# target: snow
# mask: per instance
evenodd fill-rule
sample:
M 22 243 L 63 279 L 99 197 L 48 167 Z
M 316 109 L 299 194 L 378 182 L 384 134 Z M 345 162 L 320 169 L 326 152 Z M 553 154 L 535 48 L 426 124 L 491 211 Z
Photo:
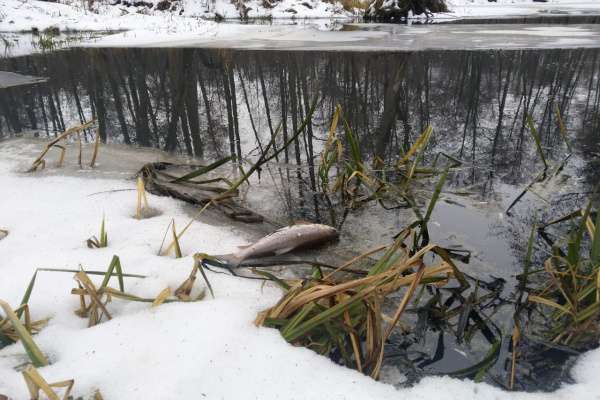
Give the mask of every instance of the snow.
M 0 0 L 0 32 L 28 31 L 36 28 L 41 31 L 51 27 L 57 27 L 62 31 L 113 31 L 135 29 L 142 29 L 158 31 L 195 32 L 202 31 L 215 24 L 212 20 L 217 15 L 223 18 L 240 19 L 240 11 L 228 0 L 203 1 L 193 0 L 183 0 L 183 10 L 161 11 L 140 7 L 113 5 L 97 2 L 92 11 L 83 8 L 80 1 L 75 1 L 70 4 L 53 3 L 34 0 Z M 299 1 L 295 0 L 283 0 L 271 8 L 265 8 L 260 0 L 252 0 L 246 4 L 249 18 L 292 18 L 296 19 L 319 18 L 347 18 L 352 15 L 344 10 L 340 3 L 333 4 L 318 0 Z M 152 0 L 148 3 L 156 4 L 159 0 Z
M 115 300 L 108 306 L 115 319 L 93 328 L 86 328 L 86 322 L 73 314 L 79 300 L 69 292 L 74 285 L 72 274 L 42 272 L 38 277 L 30 304 L 34 318 L 52 317 L 48 326 L 36 337 L 36 341 L 52 360 L 52 365 L 39 371 L 50 381 L 76 378 L 76 394 L 87 395 L 99 387 L 107 399 L 143 399 L 196 398 L 203 392 L 209 398 L 240 398 L 257 398 L 261 393 L 271 399 L 295 386 L 301 396 L 313 397 L 328 387 L 334 398 L 343 398 L 350 391 L 361 397 L 378 393 L 389 396 L 395 391 L 390 387 L 375 383 L 353 371 L 335 367 L 330 361 L 307 350 L 289 346 L 275 330 L 254 327 L 253 322 L 257 312 L 274 303 L 281 296 L 278 289 L 250 281 L 209 273 L 217 297 L 196 303 L 163 305 L 154 309 L 146 305 Z M 150 205 L 161 210 L 162 216 L 140 221 L 133 219 L 135 192 L 119 192 L 88 196 L 99 191 L 134 187 L 134 181 L 50 175 L 49 171 L 33 176 L 13 171 L 24 166 L 20 154 L 29 149 L 4 143 L 0 145 L 0 184 L 7 188 L 0 199 L 0 224 L 11 232 L 0 244 L 0 276 L 11 279 L 0 279 L 0 297 L 16 306 L 34 271 L 38 267 L 105 269 L 114 253 L 118 255 L 126 272 L 146 274 L 146 279 L 126 279 L 126 291 L 145 297 L 154 297 L 167 286 L 175 289 L 189 274 L 192 264 L 191 254 L 195 251 L 218 253 L 230 252 L 245 241 L 229 228 L 194 223 L 182 241 L 185 259 L 156 256 L 164 230 L 173 216 L 181 228 L 189 219 L 179 202 L 166 198 L 149 195 Z M 0 350 L 0 393 L 19 399 L 25 398 L 25 386 L 19 372 L 12 369 L 26 359 L 20 343 Z M 109 248 L 90 250 L 83 241 L 98 231 L 102 215 L 106 216 L 109 240 Z M 101 149 L 99 168 L 103 172 Z
M 547 2 L 534 2 L 531 0 L 496 0 L 494 3 L 487 0 L 446 0 L 451 13 L 442 13 L 435 16 L 439 18 L 490 17 L 519 16 L 538 14 L 571 13 L 585 14 L 591 12 L 600 13 L 600 2 L 596 0 L 550 0 Z
M 185 17 L 161 11 L 151 15 L 135 12 L 138 10 L 121 9 L 117 7 L 103 7 L 100 13 L 90 12 L 80 7 L 76 7 L 64 4 L 44 2 L 35 0 L 0 0 L 0 32 L 28 31 L 35 27 L 41 31 L 51 27 L 57 27 L 62 31 L 68 30 L 73 31 L 115 31 L 136 28 L 143 28 L 151 30 L 176 30 L 180 32 L 197 30 L 214 23 L 208 21 Z
M 130 6 L 119 4 L 113 5 L 104 1 L 95 1 L 91 11 L 82 6 L 85 2 L 78 0 L 63 0 L 59 3 L 45 2 L 34 0 L 0 0 L 0 32 L 30 31 L 34 28 L 42 30 L 52 27 L 57 27 L 62 30 L 79 31 L 113 31 L 139 29 L 165 32 L 202 32 L 215 23 L 210 20 L 216 17 L 228 19 L 239 19 L 244 12 L 248 18 L 293 20 L 316 19 L 336 19 L 347 20 L 359 11 L 352 13 L 344 10 L 340 2 L 333 3 L 323 0 L 281 0 L 266 7 L 267 1 L 259 0 L 249 0 L 244 2 L 244 10 L 238 10 L 230 0 L 182 0 L 174 5 L 172 10 L 159 11 L 155 7 L 161 0 L 145 0 L 154 7 Z M 533 2 L 529 0 L 499 0 L 495 3 L 484 0 L 447 0 L 451 12 L 435 14 L 434 18 L 439 20 L 474 17 L 495 17 L 558 13 L 600 13 L 600 2 L 593 0 L 551 0 L 546 3 Z M 425 15 L 414 15 L 413 19 L 424 19 Z
M 155 308 L 146 303 L 130 303 L 115 299 L 108 306 L 114 318 L 91 328 L 72 312 L 78 305 L 78 299 L 69 292 L 75 284 L 70 273 L 40 272 L 30 302 L 33 319 L 51 317 L 49 324 L 34 339 L 51 360 L 51 365 L 38 370 L 49 382 L 75 378 L 74 395 L 88 397 L 99 388 L 106 399 L 185 399 L 196 398 L 219 399 L 397 399 L 482 400 L 503 399 L 526 400 L 599 399 L 600 393 L 596 384 L 596 372 L 600 364 L 600 350 L 590 352 L 581 358 L 574 370 L 575 382 L 552 394 L 507 393 L 488 385 L 442 377 L 425 379 L 410 389 L 398 389 L 337 365 L 311 351 L 287 344 L 276 330 L 255 327 L 253 321 L 257 312 L 276 303 L 281 292 L 271 285 L 207 272 L 217 296 L 193 303 L 165 304 Z M 0 297 L 17 306 L 35 269 L 39 267 L 76 268 L 80 265 L 97 270 L 105 269 L 113 254 L 119 255 L 125 272 L 148 275 L 145 279 L 126 278 L 126 291 L 136 295 L 153 298 L 165 287 L 176 288 L 190 273 L 193 252 L 226 253 L 245 242 L 244 237 L 229 227 L 196 222 L 182 239 L 184 259 L 156 256 L 164 230 L 172 217 L 180 228 L 189 218 L 182 203 L 167 198 L 148 195 L 150 204 L 162 212 L 160 216 L 140 221 L 134 219 L 135 192 L 94 193 L 115 189 L 134 188 L 134 180 L 115 179 L 117 169 L 107 161 L 124 155 L 121 149 L 109 158 L 110 147 L 101 147 L 97 170 L 78 170 L 73 150 L 69 152 L 65 167 L 59 171 L 50 164 L 47 170 L 31 175 L 20 172 L 31 160 L 30 155 L 41 148 L 41 142 L 0 141 L 0 226 L 11 232 L 0 244 Z M 0 350 L 0 393 L 15 399 L 26 399 L 26 385 L 16 368 L 27 360 L 23 349 L 19 343 Z M 97 232 L 102 215 L 106 215 L 109 243 L 106 249 L 88 249 L 83 240 Z M 130 150 L 129 162 L 140 159 L 168 159 L 165 155 Z M 391 381 L 402 381 L 401 373 L 392 370 L 385 373 Z M 199 278 L 196 283 L 196 294 L 204 284 Z M 90 146 L 84 148 L 84 159 L 90 155 Z

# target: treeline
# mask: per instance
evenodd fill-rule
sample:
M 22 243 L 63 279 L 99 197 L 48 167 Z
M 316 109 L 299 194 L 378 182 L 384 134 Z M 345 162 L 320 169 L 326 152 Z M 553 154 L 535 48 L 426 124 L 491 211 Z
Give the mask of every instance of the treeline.
M 521 164 L 529 158 L 535 158 L 527 125 L 527 116 L 532 115 L 549 157 L 561 144 L 555 110 L 559 109 L 570 134 L 582 142 L 597 135 L 600 124 L 600 82 L 598 50 L 567 50 L 488 52 L 349 53 L 323 52 L 268 52 L 186 49 L 78 49 L 67 51 L 2 60 L 0 68 L 50 78 L 49 83 L 38 87 L 3 90 L 0 95 L 0 131 L 4 136 L 31 129 L 51 137 L 73 123 L 97 118 L 103 140 L 154 147 L 201 157 L 233 156 L 241 159 L 251 150 L 265 145 L 281 123 L 280 146 L 303 121 L 314 97 L 321 100 L 315 116 L 299 140 L 282 153 L 282 162 L 312 165 L 336 105 L 340 104 L 349 123 L 359 137 L 365 158 L 370 160 L 376 155 L 388 161 L 398 157 L 430 123 L 435 129 L 432 151 L 443 149 L 475 164 L 504 169 L 508 179 L 518 179 Z

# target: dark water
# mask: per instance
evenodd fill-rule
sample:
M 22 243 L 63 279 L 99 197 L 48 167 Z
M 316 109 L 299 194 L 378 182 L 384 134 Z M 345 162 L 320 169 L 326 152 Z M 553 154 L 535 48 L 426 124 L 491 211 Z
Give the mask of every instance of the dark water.
M 433 219 L 432 239 L 446 245 L 460 245 L 474 254 L 468 272 L 499 286 L 492 288 L 503 296 L 479 312 L 496 327 L 483 329 L 475 321 L 467 344 L 441 328 L 423 327 L 436 319 L 420 308 L 409 312 L 424 330 L 394 340 L 391 359 L 412 381 L 425 373 L 438 373 L 466 367 L 485 356 L 493 340 L 501 340 L 500 355 L 488 380 L 503 387 L 511 326 L 510 312 L 515 291 L 515 275 L 520 271 L 527 237 L 534 214 L 542 218 L 571 211 L 588 198 L 590 189 L 600 181 L 600 50 L 435 51 L 404 53 L 245 51 L 189 49 L 77 49 L 0 60 L 0 69 L 50 78 L 48 84 L 0 90 L 0 137 L 33 130 L 40 136 L 52 136 L 73 124 L 96 117 L 103 141 L 154 147 L 207 159 L 232 155 L 241 159 L 257 154 L 282 121 L 281 142 L 299 128 L 315 98 L 320 100 L 314 117 L 302 134 L 272 166 L 286 171 L 277 197 L 272 186 L 266 185 L 271 197 L 255 197 L 253 205 L 284 222 L 305 219 L 331 222 L 326 208 L 316 196 L 318 181 L 315 171 L 335 106 L 339 104 L 358 138 L 363 159 L 371 161 L 378 157 L 388 165 L 399 159 L 429 124 L 435 130 L 425 157 L 427 161 L 442 151 L 460 160 L 463 165 L 451 174 Z M 342 234 L 356 250 L 387 241 L 411 220 L 402 210 L 386 211 L 376 206 L 350 213 Z M 528 114 L 533 118 L 547 162 L 557 165 L 568 153 L 555 112 L 558 106 L 574 151 L 566 168 L 536 196 L 526 196 L 508 217 L 506 207 L 543 166 L 526 122 Z M 564 368 L 556 367 L 541 378 L 533 373 L 520 377 L 519 388 L 552 390 L 565 378 Z

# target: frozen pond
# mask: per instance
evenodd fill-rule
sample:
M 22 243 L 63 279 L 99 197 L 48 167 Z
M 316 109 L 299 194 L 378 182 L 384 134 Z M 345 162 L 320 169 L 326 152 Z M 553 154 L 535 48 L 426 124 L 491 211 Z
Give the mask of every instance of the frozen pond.
M 85 46 L 97 47 L 171 47 L 306 51 L 314 50 L 327 51 L 403 51 L 446 50 L 539 49 L 578 48 L 600 48 L 600 24 L 559 25 L 529 24 L 448 24 L 409 25 L 361 24 L 346 24 L 338 30 L 319 30 L 315 28 L 303 26 L 293 26 L 220 25 L 199 34 L 173 34 L 159 35 L 143 31 L 131 31 L 86 42 Z

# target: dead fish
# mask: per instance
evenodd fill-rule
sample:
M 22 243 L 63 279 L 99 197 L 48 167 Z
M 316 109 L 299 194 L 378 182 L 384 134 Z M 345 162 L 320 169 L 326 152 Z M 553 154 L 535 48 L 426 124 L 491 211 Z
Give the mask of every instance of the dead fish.
M 232 267 L 238 267 L 245 259 L 250 259 L 284 254 L 296 249 L 312 247 L 334 240 L 338 237 L 338 231 L 334 228 L 330 226 L 321 224 L 298 224 L 284 227 L 260 239 L 253 244 L 246 246 L 241 246 L 239 251 L 236 253 L 219 256 L 215 258 L 226 262 Z

